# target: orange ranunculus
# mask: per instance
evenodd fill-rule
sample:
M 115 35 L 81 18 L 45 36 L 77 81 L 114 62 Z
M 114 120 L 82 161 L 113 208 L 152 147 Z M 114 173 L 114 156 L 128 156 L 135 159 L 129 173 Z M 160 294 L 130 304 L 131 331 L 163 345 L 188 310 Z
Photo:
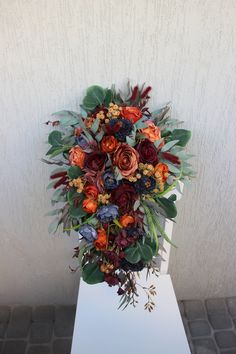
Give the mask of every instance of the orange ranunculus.
M 168 175 L 168 166 L 166 164 L 162 163 L 159 163 L 155 166 L 154 171 L 154 176 L 157 178 L 162 177 L 162 182 L 166 182 Z
M 122 216 L 121 216 L 119 220 L 119 222 L 124 228 L 130 225 L 131 224 L 133 224 L 135 220 L 133 216 L 131 216 L 126 214 Z
M 131 107 L 127 106 L 122 108 L 121 113 L 122 117 L 129 120 L 133 123 L 137 122 L 142 116 L 142 113 L 139 108 L 135 107 Z
M 98 250 L 105 250 L 107 246 L 107 238 L 106 231 L 102 228 L 97 230 L 98 237 L 97 238 L 94 242 L 95 248 Z
M 101 142 L 101 150 L 106 153 L 112 153 L 116 150 L 118 143 L 117 139 L 113 136 L 107 136 L 103 138 Z
M 82 132 L 82 128 L 75 128 L 74 133 L 75 136 L 80 136 L 81 132 Z
M 145 122 L 149 125 L 145 128 L 140 129 L 140 130 L 146 137 L 148 139 L 152 142 L 154 143 L 156 141 L 161 139 L 161 133 L 160 128 L 155 125 L 152 121 L 149 120 Z
M 78 166 L 81 168 L 83 168 L 84 167 L 85 153 L 79 146 L 76 146 L 71 149 L 70 148 L 69 155 L 69 161 L 71 165 Z
M 84 121 L 85 125 L 87 128 L 91 128 L 95 120 L 95 118 L 93 117 L 87 117 Z
M 83 190 L 84 194 L 90 199 L 95 200 L 97 200 L 99 192 L 96 186 L 92 185 L 87 185 Z
M 98 205 L 97 201 L 87 198 L 88 199 L 84 199 L 82 204 L 83 210 L 87 212 L 88 213 L 95 213 L 97 209 Z
M 132 147 L 125 143 L 121 143 L 115 152 L 114 155 L 113 161 L 115 165 L 119 168 L 120 172 L 124 177 L 128 177 L 134 173 L 137 170 L 138 166 L 139 155 L 137 151 Z

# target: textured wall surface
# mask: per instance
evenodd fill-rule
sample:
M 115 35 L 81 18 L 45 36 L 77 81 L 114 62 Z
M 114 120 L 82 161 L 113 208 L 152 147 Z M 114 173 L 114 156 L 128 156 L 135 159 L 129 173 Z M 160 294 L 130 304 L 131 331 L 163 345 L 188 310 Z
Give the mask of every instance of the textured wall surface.
M 68 267 L 71 262 L 72 249 L 77 240 L 61 235 L 49 236 L 47 232 L 48 219 L 43 214 L 50 209 L 50 194 L 45 190 L 49 173 L 48 166 L 41 164 L 40 159 L 47 149 L 46 138 L 48 127 L 43 124 L 51 113 L 64 108 L 76 110 L 87 85 L 94 84 L 109 85 L 114 82 L 121 87 L 129 77 L 134 83 L 146 81 L 154 87 L 151 107 L 172 100 L 175 116 L 185 121 L 185 127 L 193 130 L 194 134 L 190 150 L 198 156 L 193 160 L 199 177 L 190 191 L 185 190 L 185 197 L 180 201 L 178 222 L 174 230 L 174 238 L 179 247 L 171 253 L 170 270 L 178 297 L 185 298 L 208 296 L 236 295 L 235 181 L 236 171 L 235 113 L 236 109 L 236 0 L 119 0 L 0 0 L 0 99 L 1 117 L 0 136 L 1 182 L 0 227 L 0 303 L 63 303 L 75 301 L 79 277 L 70 273 Z

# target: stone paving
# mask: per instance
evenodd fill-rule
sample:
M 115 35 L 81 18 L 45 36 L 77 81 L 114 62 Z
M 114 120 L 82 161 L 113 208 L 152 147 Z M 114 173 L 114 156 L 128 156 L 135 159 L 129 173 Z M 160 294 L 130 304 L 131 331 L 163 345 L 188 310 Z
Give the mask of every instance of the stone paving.
M 197 300 L 179 301 L 179 306 L 185 329 L 191 350 L 193 354 L 236 354 L 236 297 L 228 298 L 208 299 L 204 301 Z
M 73 331 L 75 312 L 75 306 L 55 306 L 49 305 L 32 307 L 28 306 L 0 306 L 0 354 L 70 354 Z M 179 301 L 179 306 L 192 354 L 236 354 L 236 297 L 231 298 L 209 299 L 204 301 L 198 300 L 193 300 Z
M 70 354 L 71 344 L 74 324 L 75 310 L 75 306 L 39 306 L 35 307 L 25 306 L 16 306 L 12 307 L 4 306 L 0 306 L 0 354 Z

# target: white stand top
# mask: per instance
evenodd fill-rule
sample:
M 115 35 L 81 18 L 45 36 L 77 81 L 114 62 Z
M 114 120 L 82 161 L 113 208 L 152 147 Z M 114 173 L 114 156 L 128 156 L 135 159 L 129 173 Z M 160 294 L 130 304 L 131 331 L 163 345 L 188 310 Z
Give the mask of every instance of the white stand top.
M 116 293 L 117 287 L 110 288 L 104 283 L 92 286 L 85 283 L 81 280 L 74 330 L 72 348 L 71 354 L 126 354 L 130 353 L 141 354 L 190 354 L 189 348 L 178 307 L 171 280 L 170 275 L 162 275 L 158 278 L 151 277 L 147 284 L 155 284 L 158 293 L 155 298 L 156 308 L 150 313 L 144 310 L 143 305 L 146 299 L 141 288 L 139 290 L 140 298 L 140 302 L 135 309 L 130 305 L 123 311 L 117 309 L 119 302 L 119 298 Z M 146 285 L 145 279 L 140 281 L 141 284 Z

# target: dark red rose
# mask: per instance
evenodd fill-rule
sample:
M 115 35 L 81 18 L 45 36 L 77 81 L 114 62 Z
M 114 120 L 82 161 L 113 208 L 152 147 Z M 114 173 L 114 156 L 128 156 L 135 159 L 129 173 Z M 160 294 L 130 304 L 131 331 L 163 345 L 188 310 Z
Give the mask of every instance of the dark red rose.
M 109 286 L 114 286 L 119 284 L 119 280 L 117 276 L 118 275 L 115 275 L 105 274 L 104 280 L 106 281 L 104 282 L 107 282 Z
M 124 182 L 111 192 L 111 202 L 119 207 L 119 211 L 122 215 L 123 214 L 127 213 L 133 210 L 134 202 L 138 199 L 138 195 L 137 195 L 135 190 L 132 185 L 126 182 Z
M 91 170 L 92 171 L 100 171 L 104 168 L 106 160 L 107 160 L 107 154 L 100 152 L 92 152 L 86 156 L 85 163 L 85 167 Z
M 158 162 L 157 150 L 153 143 L 150 140 L 146 139 L 144 140 L 142 140 L 136 147 L 137 152 L 138 150 L 139 156 L 139 162 L 144 163 L 149 163 L 153 165 L 156 165 Z

